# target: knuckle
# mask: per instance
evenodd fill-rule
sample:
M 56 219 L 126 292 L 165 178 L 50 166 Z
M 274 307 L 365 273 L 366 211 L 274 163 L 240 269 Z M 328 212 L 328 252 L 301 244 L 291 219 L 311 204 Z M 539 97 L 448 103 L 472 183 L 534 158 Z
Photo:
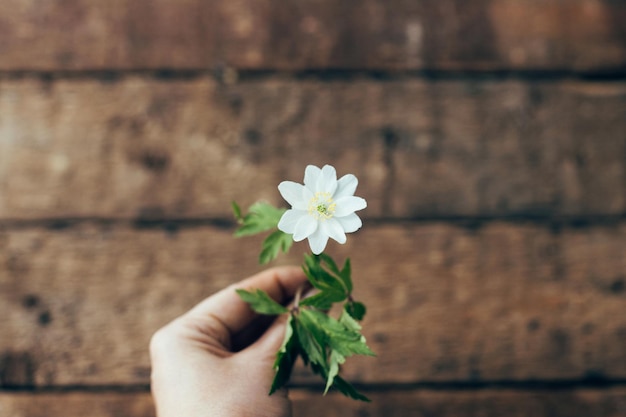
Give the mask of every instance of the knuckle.
M 159 357 L 160 353 L 167 349 L 170 344 L 171 346 L 172 338 L 171 331 L 168 326 L 166 326 L 156 331 L 152 336 L 149 343 L 149 351 L 152 358 L 156 358 Z

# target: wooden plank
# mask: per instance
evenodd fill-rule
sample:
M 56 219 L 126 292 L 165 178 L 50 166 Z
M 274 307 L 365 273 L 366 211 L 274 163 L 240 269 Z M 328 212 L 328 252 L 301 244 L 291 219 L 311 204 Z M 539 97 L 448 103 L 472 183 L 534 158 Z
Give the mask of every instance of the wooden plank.
M 312 395 L 293 392 L 291 396 L 294 401 L 294 416 L 317 416 L 322 415 L 330 417 L 349 416 L 358 417 L 362 416 L 397 417 L 411 416 L 418 417 L 458 417 L 471 416 L 492 417 L 509 416 L 516 417 L 537 416 L 557 416 L 568 417 L 585 416 L 610 417 L 626 415 L 626 391 L 622 387 L 604 390 L 583 389 L 556 391 L 540 391 L 530 390 L 516 391 L 504 390 L 464 391 L 444 390 L 440 391 L 422 390 L 378 393 L 371 393 L 372 403 L 358 403 L 337 395 L 331 395 L 322 400 Z
M 0 412 L 3 416 L 12 417 L 54 417 L 58 416 L 73 417 L 85 416 L 100 417 L 154 417 L 155 413 L 152 399 L 148 393 L 138 393 L 134 392 L 120 393 L 101 392 L 97 393 L 74 392 L 52 393 L 39 393 L 35 394 L 26 392 L 12 393 L 0 392 Z
M 366 336 L 379 358 L 357 358 L 344 369 L 349 380 L 366 383 L 400 383 L 462 381 L 500 381 L 618 379 L 626 378 L 626 317 L 623 313 L 626 275 L 626 224 L 554 231 L 536 226 L 495 223 L 475 230 L 441 224 L 408 224 L 367 226 L 343 246 L 332 244 L 328 249 L 340 259 L 349 253 L 352 257 L 357 299 L 362 299 L 370 306 L 365 325 Z M 206 226 L 168 230 L 83 225 L 61 230 L 29 229 L 6 230 L 0 233 L 0 340 L 0 386 L 59 386 L 147 384 L 149 379 L 148 342 L 152 332 L 213 292 L 260 269 L 255 263 L 259 241 L 254 239 L 234 240 L 226 230 Z M 297 264 L 304 246 L 299 244 L 285 262 Z M 298 369 L 296 381 L 312 381 L 309 375 Z
M 282 205 L 275 186 L 284 179 L 301 181 L 306 164 L 335 164 L 340 174 L 351 172 L 360 177 L 359 193 L 370 201 L 365 217 L 528 216 L 573 216 L 620 215 L 626 212 L 626 136 L 626 83 L 479 81 L 424 81 L 408 79 L 381 82 L 370 80 L 331 81 L 268 79 L 221 85 L 207 77 L 170 81 L 131 77 L 109 82 L 85 79 L 46 81 L 27 79 L 0 81 L 0 219 L 21 219 L 80 217 L 119 217 L 230 218 L 229 203 L 233 198 L 246 206 L 262 198 Z
M 290 392 L 294 415 L 299 417 L 316 416 L 378 416 L 382 417 L 407 416 L 468 417 L 472 416 L 493 417 L 507 416 L 564 417 L 610 417 L 621 416 L 626 413 L 626 389 L 621 388 L 600 389 L 582 389 L 547 391 L 524 390 L 520 391 L 500 390 L 461 391 L 449 390 L 436 391 L 426 390 L 413 390 L 394 392 L 376 392 L 368 393 L 374 401 L 369 404 L 356 402 L 331 393 L 322 400 L 321 395 L 294 388 Z M 88 415 L 94 417 L 145 417 L 154 416 L 152 401 L 148 393 L 97 393 L 71 392 L 67 393 L 0 393 L 0 411 L 2 415 L 14 417 L 68 417 Z
M 626 36 L 623 23 L 626 19 L 626 5 L 619 1 L 585 0 L 503 0 L 493 1 L 433 0 L 418 2 L 406 0 L 364 0 L 357 5 L 329 0 L 306 0 L 286 2 L 279 0 L 211 0 L 158 1 L 138 0 L 114 0 L 100 3 L 87 0 L 69 0 L 42 5 L 35 1 L 13 1 L 0 4 L 0 70 L 30 70 L 189 69 L 200 69 L 227 66 L 245 69 L 299 70 L 304 69 L 427 69 L 464 70 L 537 69 L 612 70 L 623 69 L 626 58 Z

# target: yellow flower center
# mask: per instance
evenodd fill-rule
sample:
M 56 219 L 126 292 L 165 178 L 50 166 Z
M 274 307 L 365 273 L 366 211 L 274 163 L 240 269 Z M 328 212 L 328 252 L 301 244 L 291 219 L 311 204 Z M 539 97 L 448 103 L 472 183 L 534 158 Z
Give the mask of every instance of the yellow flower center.
M 332 218 L 336 209 L 336 203 L 334 203 L 331 194 L 327 192 L 318 192 L 310 199 L 308 207 L 308 214 L 319 220 L 326 220 Z

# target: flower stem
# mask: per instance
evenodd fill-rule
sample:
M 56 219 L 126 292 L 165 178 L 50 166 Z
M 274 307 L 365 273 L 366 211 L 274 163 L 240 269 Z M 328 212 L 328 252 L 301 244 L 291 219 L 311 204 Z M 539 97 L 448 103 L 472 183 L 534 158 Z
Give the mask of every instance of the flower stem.
M 303 290 L 304 290 L 304 285 L 300 285 L 302 286 L 299 286 L 296 292 L 294 299 L 294 304 L 291 310 L 291 312 L 295 314 L 299 311 L 299 303 L 301 299 Z

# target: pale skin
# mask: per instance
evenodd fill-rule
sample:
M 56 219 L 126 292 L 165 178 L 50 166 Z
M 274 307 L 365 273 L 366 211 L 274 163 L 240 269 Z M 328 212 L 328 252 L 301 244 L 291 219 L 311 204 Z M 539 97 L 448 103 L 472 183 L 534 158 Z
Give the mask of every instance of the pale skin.
M 266 291 L 274 300 L 286 305 L 306 284 L 306 277 L 299 267 L 280 267 L 267 270 L 224 289 L 203 301 L 188 312 L 156 332 L 150 343 L 150 352 L 152 364 L 152 391 L 158 417 L 194 417 L 209 416 L 232 417 L 291 417 L 291 405 L 285 388 L 268 397 L 274 373 L 272 366 L 284 336 L 286 316 L 272 322 L 268 318 L 256 314 L 240 299 L 235 290 L 240 288 L 248 290 L 259 289 Z

